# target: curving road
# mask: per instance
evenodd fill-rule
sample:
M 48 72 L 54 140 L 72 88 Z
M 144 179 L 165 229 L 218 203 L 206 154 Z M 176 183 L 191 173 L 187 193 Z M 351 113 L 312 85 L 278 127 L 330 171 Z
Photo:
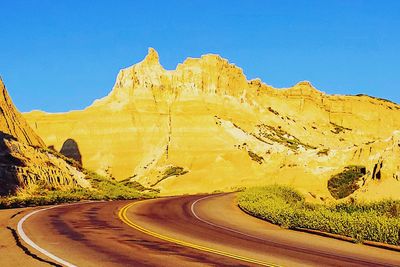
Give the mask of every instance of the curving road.
M 283 229 L 247 215 L 236 206 L 234 193 L 208 196 L 200 195 L 163 198 L 135 202 L 125 201 L 82 203 L 56 207 L 38 212 L 30 216 L 19 219 L 19 233 L 27 249 L 38 257 L 37 264 L 43 266 L 170 266 L 255 266 L 263 265 L 284 266 L 400 266 L 400 253 L 299 232 Z

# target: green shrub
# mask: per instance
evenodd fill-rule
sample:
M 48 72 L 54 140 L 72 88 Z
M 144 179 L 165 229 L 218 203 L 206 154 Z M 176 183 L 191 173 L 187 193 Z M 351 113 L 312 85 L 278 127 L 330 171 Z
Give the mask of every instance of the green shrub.
M 328 181 L 327 187 L 331 194 L 335 199 L 339 199 L 347 197 L 359 188 L 358 182 L 360 181 L 361 177 L 366 174 L 366 168 L 363 166 L 351 166 L 346 166 L 343 172 L 337 174 L 331 177 Z
M 178 166 L 168 166 L 164 171 L 162 177 L 150 186 L 153 187 L 157 185 L 162 181 L 170 177 L 175 176 L 180 176 L 185 174 L 189 172 L 182 167 Z
M 298 138 L 283 130 L 280 126 L 276 127 L 264 124 L 260 124 L 258 125 L 257 126 L 258 130 L 258 134 L 254 136 L 257 136 L 267 138 L 272 141 L 275 142 L 282 144 L 294 151 L 296 151 L 300 148 L 298 147 L 301 146 L 307 149 L 317 149 L 314 146 L 301 142 Z
M 386 243 L 396 245 L 400 245 L 400 219 L 398 211 L 400 206 L 400 201 L 388 200 L 369 203 L 350 202 L 333 205 L 314 204 L 306 202 L 304 198 L 301 194 L 287 186 L 282 186 L 274 185 L 272 186 L 251 188 L 239 193 L 238 202 L 241 209 L 250 214 L 281 226 L 294 229 L 299 228 L 303 228 L 317 230 L 347 236 L 359 241 L 367 240 Z
M 326 149 L 322 149 L 317 152 L 317 155 L 320 156 L 328 156 L 330 149 L 328 148 L 324 148 Z
M 248 149 L 248 154 L 251 158 L 252 160 L 258 162 L 256 163 L 262 164 L 264 160 L 264 158 L 249 150 Z
M 92 172 L 85 170 L 86 177 L 92 185 L 92 188 L 83 188 L 77 187 L 61 190 L 50 190 L 44 187 L 35 189 L 37 190 L 28 193 L 25 192 L 15 196 L 0 198 L 0 208 L 12 208 L 32 206 L 38 206 L 74 202 L 84 200 L 123 200 L 143 198 L 154 198 L 157 192 L 152 191 L 148 192 L 139 192 L 137 188 L 125 183 L 117 181 L 113 179 L 104 177 Z
M 341 126 L 332 122 L 329 123 L 333 126 L 333 130 L 331 130 L 332 133 L 337 134 L 348 131 L 352 131 L 352 129 Z

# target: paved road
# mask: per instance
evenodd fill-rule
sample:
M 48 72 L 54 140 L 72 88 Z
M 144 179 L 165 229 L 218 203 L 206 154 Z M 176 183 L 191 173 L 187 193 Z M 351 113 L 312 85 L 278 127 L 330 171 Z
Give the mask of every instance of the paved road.
M 100 202 L 63 206 L 39 212 L 28 218 L 23 225 L 24 232 L 32 241 L 43 249 L 73 265 L 83 266 L 256 266 L 261 264 L 292 266 L 400 266 L 400 253 L 289 230 L 283 229 L 247 215 L 238 209 L 234 203 L 235 194 L 211 196 L 187 196 L 155 199 L 137 202 L 133 204 L 129 201 Z M 42 261 L 36 260 L 41 266 L 57 265 L 56 261 L 30 247 L 22 242 L 30 252 L 34 254 Z

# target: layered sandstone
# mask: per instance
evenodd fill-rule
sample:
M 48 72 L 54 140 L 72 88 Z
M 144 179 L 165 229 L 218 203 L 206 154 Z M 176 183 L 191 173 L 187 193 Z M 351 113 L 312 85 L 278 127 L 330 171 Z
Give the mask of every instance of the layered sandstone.
M 327 187 L 327 180 L 348 165 L 355 164 L 365 165 L 369 172 L 362 187 L 355 193 L 360 197 L 399 196 L 396 192 L 400 189 L 398 153 L 396 129 L 400 129 L 400 107 L 393 103 L 365 96 L 350 96 L 328 95 L 316 89 L 308 82 L 300 82 L 291 88 L 277 89 L 258 80 L 247 80 L 241 69 L 217 55 L 206 55 L 199 58 L 190 58 L 177 66 L 176 70 L 166 70 L 160 65 L 157 51 L 151 49 L 143 61 L 120 71 L 113 89 L 108 96 L 96 101 L 85 110 L 54 114 L 38 111 L 25 114 L 26 119 L 38 134 L 49 144 L 60 150 L 68 139 L 75 141 L 84 166 L 97 171 L 110 174 L 118 179 L 131 179 L 159 189 L 166 194 L 209 192 L 216 190 L 230 190 L 244 186 L 272 183 L 290 184 L 318 199 L 331 197 Z M 373 170 L 382 161 L 383 165 L 380 180 L 373 176 Z M 379 196 L 375 194 L 375 187 L 385 188 Z
M 37 136 L 28 125 L 25 120 L 15 107 L 10 98 L 2 80 L 0 78 L 0 132 L 13 136 L 23 143 L 35 146 L 44 146 L 44 144 L 40 137 Z
M 85 179 L 85 175 L 75 167 L 69 164 L 51 150 L 46 148 L 43 141 L 34 132 L 14 106 L 5 88 L 4 84 L 0 80 L 0 186 L 0 196 L 16 193 L 20 189 L 34 186 L 39 188 L 53 190 L 70 188 L 75 187 L 88 187 L 91 185 Z

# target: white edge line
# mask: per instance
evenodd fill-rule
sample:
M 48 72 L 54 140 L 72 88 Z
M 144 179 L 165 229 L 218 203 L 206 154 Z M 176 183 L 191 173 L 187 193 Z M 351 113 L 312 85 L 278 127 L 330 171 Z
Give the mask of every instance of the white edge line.
M 21 239 L 31 247 L 48 257 L 60 264 L 61 264 L 68 267 L 77 267 L 77 266 L 62 259 L 42 248 L 31 240 L 26 234 L 23 229 L 23 224 L 27 219 L 33 215 L 43 211 L 49 210 L 54 208 L 72 205 L 85 204 L 89 203 L 87 202 L 83 202 L 85 203 L 76 203 L 64 205 L 58 205 L 34 211 L 26 215 L 21 219 L 19 221 L 17 227 L 17 232 Z
M 23 229 L 23 224 L 27 219 L 33 215 L 43 211 L 48 210 L 59 207 L 66 206 L 65 204 L 60 206 L 54 206 L 34 211 L 24 216 L 18 223 L 17 228 L 17 232 L 23 241 L 33 248 L 38 251 L 57 262 L 65 266 L 70 267 L 77 267 L 77 266 L 62 259 L 42 248 L 31 240 L 26 234 Z M 194 208 L 197 203 L 201 201 L 216 196 L 208 196 L 198 199 L 192 203 L 191 207 L 191 211 L 195 218 L 207 224 L 229 231 L 236 233 L 259 240 L 265 241 L 265 240 L 252 235 L 247 234 L 230 228 L 219 225 L 213 223 L 203 219 L 197 215 Z M 85 203 L 75 203 L 68 205 L 87 204 Z
M 212 197 L 217 197 L 214 195 L 210 195 L 212 196 L 208 196 L 198 199 L 192 203 L 191 207 L 191 211 L 193 215 L 194 215 L 196 219 L 212 226 L 226 230 L 232 232 L 246 236 L 252 238 L 263 241 L 267 241 L 266 240 L 249 234 L 226 227 L 212 223 L 212 222 L 205 220 L 198 216 L 195 211 L 195 205 L 199 202 Z

